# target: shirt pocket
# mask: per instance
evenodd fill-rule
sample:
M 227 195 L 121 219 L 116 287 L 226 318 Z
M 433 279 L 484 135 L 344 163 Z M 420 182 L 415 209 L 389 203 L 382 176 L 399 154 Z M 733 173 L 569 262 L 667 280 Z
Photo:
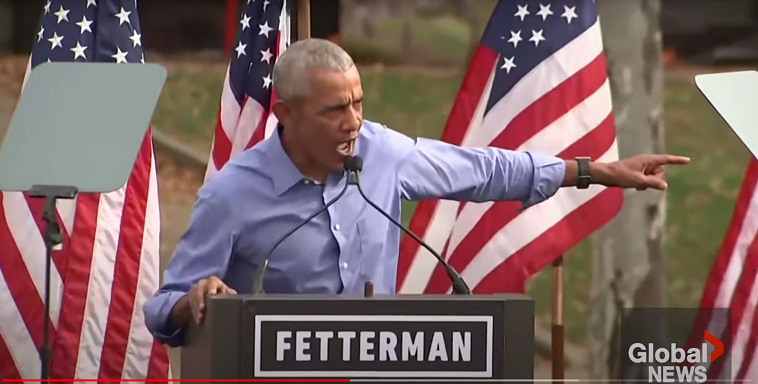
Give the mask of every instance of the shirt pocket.
M 357 222 L 357 234 L 359 246 L 359 263 L 360 261 L 359 273 L 365 280 L 374 282 L 382 273 L 384 254 L 383 255 L 384 247 L 383 240 L 384 236 L 378 232 L 378 229 L 370 225 L 370 221 L 365 219 L 359 219 Z

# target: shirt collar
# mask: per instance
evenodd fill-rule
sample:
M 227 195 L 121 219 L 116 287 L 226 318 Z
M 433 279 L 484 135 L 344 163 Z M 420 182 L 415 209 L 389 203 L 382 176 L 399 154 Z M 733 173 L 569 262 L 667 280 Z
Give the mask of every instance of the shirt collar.
M 274 190 L 277 195 L 281 195 L 297 183 L 303 182 L 306 178 L 297 168 L 284 150 L 280 137 L 283 127 L 278 123 L 276 129 L 270 137 L 267 144 L 265 152 L 270 161 L 269 165 L 266 169 L 266 171 L 273 182 Z
M 307 179 L 298 169 L 284 150 L 281 140 L 281 134 L 284 127 L 277 123 L 276 129 L 265 143 L 265 152 L 269 160 L 269 165 L 266 170 L 273 183 L 275 193 L 279 196 L 298 183 L 309 182 L 316 183 Z M 330 175 L 325 183 L 333 183 L 342 181 L 345 176 L 341 171 Z M 359 154 L 361 149 L 362 135 L 361 134 L 355 144 L 354 153 Z

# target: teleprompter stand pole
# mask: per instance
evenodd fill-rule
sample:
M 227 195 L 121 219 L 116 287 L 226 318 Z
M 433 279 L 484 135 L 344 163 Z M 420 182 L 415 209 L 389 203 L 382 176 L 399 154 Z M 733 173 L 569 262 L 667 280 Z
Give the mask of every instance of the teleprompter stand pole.
M 43 382 L 49 380 L 50 355 L 51 357 L 50 348 L 49 331 L 50 323 L 50 292 L 52 260 L 52 252 L 54 248 L 62 244 L 62 236 L 59 225 L 56 218 L 56 205 L 57 199 L 74 199 L 79 191 L 76 187 L 66 186 L 56 186 L 34 185 L 29 192 L 30 197 L 44 199 L 44 206 L 42 214 L 42 218 L 45 222 L 45 228 L 43 236 L 46 249 L 45 274 L 45 282 L 44 303 L 45 311 L 43 325 L 43 344 L 40 351 L 41 373 L 41 379 Z

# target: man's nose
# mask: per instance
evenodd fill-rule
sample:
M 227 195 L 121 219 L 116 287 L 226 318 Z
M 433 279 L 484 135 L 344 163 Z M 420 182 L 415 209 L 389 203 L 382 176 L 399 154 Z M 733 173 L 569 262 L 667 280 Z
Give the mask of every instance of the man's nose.
M 349 115 L 345 120 L 342 127 L 346 132 L 353 133 L 353 131 L 357 131 L 360 127 L 362 123 L 362 114 L 354 109 L 351 108 Z
M 344 135 L 352 137 L 357 136 L 358 132 L 360 128 L 360 122 L 354 121 L 349 121 L 351 122 L 346 122 L 340 126 Z

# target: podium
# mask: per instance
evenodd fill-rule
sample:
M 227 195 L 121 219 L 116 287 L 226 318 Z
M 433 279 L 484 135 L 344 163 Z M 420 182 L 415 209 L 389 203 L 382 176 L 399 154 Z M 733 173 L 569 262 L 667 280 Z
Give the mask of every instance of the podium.
M 235 295 L 211 297 L 207 302 L 205 319 L 201 325 L 190 324 L 186 330 L 185 344 L 181 349 L 181 379 L 341 379 L 384 380 L 409 379 L 439 379 L 448 382 L 464 382 L 468 379 L 506 379 L 510 382 L 532 382 L 534 361 L 534 301 L 527 296 L 518 294 L 493 295 L 398 295 L 365 297 L 313 295 Z

